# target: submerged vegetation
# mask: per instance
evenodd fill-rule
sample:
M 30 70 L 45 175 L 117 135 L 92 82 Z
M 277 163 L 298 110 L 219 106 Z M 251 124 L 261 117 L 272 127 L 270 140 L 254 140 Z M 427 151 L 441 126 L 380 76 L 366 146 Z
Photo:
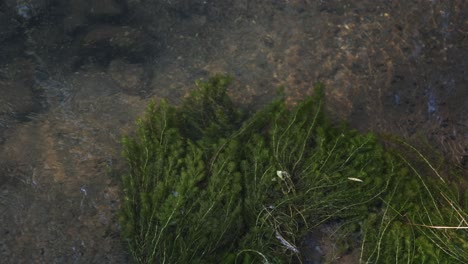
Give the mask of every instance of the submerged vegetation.
M 314 96 L 307 98 L 292 109 L 288 108 L 281 96 L 256 113 L 251 114 L 235 105 L 227 95 L 226 90 L 231 78 L 217 75 L 206 82 L 197 82 L 197 88 L 178 106 L 171 106 L 165 101 L 150 104 L 144 117 L 139 120 L 136 136 L 123 138 L 124 154 L 130 170 L 122 177 L 124 196 L 120 218 L 123 236 L 136 263 L 308 263 L 305 256 L 307 235 L 317 227 L 339 222 L 343 250 L 359 250 L 362 263 L 468 263 L 467 216 L 468 195 L 463 196 L 443 180 L 422 154 L 410 145 L 400 144 L 420 158 L 436 176 L 422 174 L 421 166 L 405 155 L 384 149 L 373 134 L 362 135 L 343 126 L 333 126 L 323 114 L 323 87 L 318 83 Z M 349 237 L 353 238 L 359 245 L 348 244 Z

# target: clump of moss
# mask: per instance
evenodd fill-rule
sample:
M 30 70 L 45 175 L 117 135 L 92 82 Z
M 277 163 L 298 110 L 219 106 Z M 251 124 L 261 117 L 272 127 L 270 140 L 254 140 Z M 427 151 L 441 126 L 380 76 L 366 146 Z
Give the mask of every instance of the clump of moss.
M 197 87 L 180 106 L 172 106 L 164 101 L 149 104 L 145 117 L 139 120 L 137 136 L 123 138 L 124 155 L 129 165 L 129 171 L 122 177 L 124 196 L 120 218 L 123 236 L 135 261 L 139 263 L 284 263 L 301 262 L 304 258 L 304 250 L 300 245 L 310 230 L 333 221 L 342 221 L 362 240 L 362 259 L 382 263 L 402 259 L 414 261 L 437 259 L 441 256 L 446 259 L 459 259 L 466 257 L 457 247 L 466 245 L 466 233 L 437 236 L 416 231 L 434 220 L 432 216 L 432 205 L 439 207 L 432 196 L 429 204 L 418 211 L 419 201 L 428 198 L 427 189 L 414 176 L 416 171 L 403 159 L 384 150 L 373 134 L 362 135 L 343 126 L 339 127 L 329 124 L 323 112 L 323 87 L 318 83 L 314 96 L 308 97 L 291 110 L 280 97 L 259 111 L 249 115 L 233 103 L 225 92 L 231 78 L 224 76 L 216 76 L 205 82 L 197 82 Z M 458 239 L 456 247 L 447 250 L 441 243 Z M 407 182 L 413 182 L 418 188 L 412 195 Z M 440 220 L 446 220 L 446 214 L 439 210 Z M 452 212 L 452 223 L 460 219 Z M 409 212 L 419 212 L 410 216 L 415 217 L 408 221 Z M 401 203 L 407 192 L 411 194 Z M 415 221 L 419 215 L 424 221 Z M 458 206 L 456 212 L 464 212 Z M 429 249 L 435 256 L 428 254 Z

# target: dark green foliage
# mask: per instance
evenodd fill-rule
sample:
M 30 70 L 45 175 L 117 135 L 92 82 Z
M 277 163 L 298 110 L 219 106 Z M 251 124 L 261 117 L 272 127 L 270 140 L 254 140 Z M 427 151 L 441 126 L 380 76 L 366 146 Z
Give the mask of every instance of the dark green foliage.
M 226 93 L 226 90 L 231 81 L 231 77 L 218 75 L 211 78 L 206 82 L 198 81 L 195 83 L 197 88 L 190 93 L 189 97 L 185 99 L 182 105 L 178 110 L 178 118 L 180 122 L 178 126 L 184 136 L 194 140 L 204 139 L 209 141 L 229 137 L 233 131 L 237 130 L 241 124 L 242 120 L 242 114 L 234 105 Z
M 403 155 L 403 150 L 397 153 L 402 162 L 399 167 L 398 178 L 391 183 L 391 190 L 380 197 L 385 205 L 374 217 L 367 218 L 364 222 L 364 255 L 368 261 L 378 263 L 468 263 L 468 234 L 467 230 L 468 206 L 463 200 L 456 188 L 448 186 L 439 174 L 419 151 L 406 143 L 401 143 L 417 153 L 418 158 L 409 159 L 408 154 Z
M 242 226 L 240 215 L 241 209 L 240 191 L 241 175 L 236 170 L 236 153 L 239 146 L 233 141 L 228 141 L 222 137 L 211 143 L 203 143 L 199 135 L 205 127 L 214 133 L 228 124 L 223 121 L 216 125 L 197 128 L 193 139 L 181 136 L 184 131 L 179 126 L 179 118 L 188 108 L 176 109 L 163 101 L 158 104 L 150 103 L 145 118 L 138 122 L 139 127 L 137 139 L 125 138 L 123 142 L 125 147 L 124 155 L 127 159 L 130 166 L 130 172 L 123 177 L 124 193 L 125 193 L 121 220 L 123 231 L 135 260 L 139 263 L 204 263 L 217 254 L 220 249 L 229 250 L 234 235 Z M 215 160 L 209 162 L 204 158 L 205 154 L 201 145 L 219 149 Z M 224 111 L 215 104 L 207 109 L 219 111 Z M 234 109 L 231 105 L 227 110 L 234 114 Z M 210 118 L 218 118 L 220 113 L 218 113 Z M 223 82 L 215 83 L 223 88 Z
M 197 82 L 197 87 L 179 107 L 170 106 L 164 101 L 150 104 L 144 118 L 139 120 L 136 138 L 124 138 L 124 156 L 128 159 L 129 171 L 123 178 L 124 196 L 121 214 L 122 232 L 136 263 L 283 263 L 300 262 L 302 257 L 301 242 L 307 233 L 315 227 L 335 221 L 343 222 L 343 242 L 348 234 L 362 238 L 363 246 L 362 259 L 377 263 L 399 262 L 428 263 L 437 259 L 466 260 L 466 233 L 461 235 L 455 230 L 440 235 L 423 225 L 454 223 L 460 220 L 457 211 L 442 209 L 412 166 L 402 157 L 390 154 L 381 147 L 374 135 L 362 135 L 345 127 L 333 127 L 323 115 L 323 86 L 317 85 L 314 96 L 306 99 L 293 109 L 289 109 L 280 98 L 249 117 L 230 100 L 225 91 L 231 79 L 225 76 L 216 76 L 206 82 Z M 455 241 L 455 247 L 443 247 L 449 241 Z M 456 201 L 451 195 L 447 200 Z

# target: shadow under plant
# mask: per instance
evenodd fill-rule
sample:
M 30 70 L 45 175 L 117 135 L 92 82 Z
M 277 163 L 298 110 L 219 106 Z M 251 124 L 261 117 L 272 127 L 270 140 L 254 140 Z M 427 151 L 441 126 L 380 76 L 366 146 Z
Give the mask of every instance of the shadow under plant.
M 197 88 L 177 108 L 164 101 L 149 104 L 145 117 L 139 120 L 137 134 L 123 139 L 124 153 L 129 165 L 128 171 L 122 178 L 124 196 L 120 218 L 122 234 L 135 261 L 141 263 L 314 263 L 330 256 L 313 254 L 308 246 L 311 232 L 320 226 L 340 222 L 338 245 L 342 253 L 353 250 L 360 250 L 359 261 L 377 263 L 443 263 L 466 262 L 468 258 L 466 197 L 462 197 L 441 178 L 424 175 L 415 163 L 406 156 L 385 150 L 372 134 L 362 135 L 343 126 L 333 126 L 323 114 L 323 87 L 318 83 L 314 96 L 305 99 L 293 109 L 289 109 L 281 96 L 262 109 L 254 113 L 239 109 L 226 94 L 226 89 L 231 80 L 225 76 L 216 76 L 205 82 L 196 82 Z M 418 156 L 428 168 L 432 168 L 423 155 L 410 146 L 400 143 Z

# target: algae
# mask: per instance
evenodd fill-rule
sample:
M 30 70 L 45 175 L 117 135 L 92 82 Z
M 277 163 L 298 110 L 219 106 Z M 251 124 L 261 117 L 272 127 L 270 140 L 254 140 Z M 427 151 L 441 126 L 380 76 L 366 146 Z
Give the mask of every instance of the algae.
M 120 216 L 123 236 L 135 263 L 305 263 L 303 243 L 308 234 L 317 227 L 337 221 L 343 223 L 341 243 L 346 251 L 355 247 L 348 242 L 351 235 L 361 245 L 360 261 L 367 263 L 442 263 L 466 262 L 468 249 L 466 226 L 466 203 L 444 182 L 442 188 L 436 178 L 427 177 L 404 155 L 385 149 L 374 134 L 363 135 L 344 126 L 333 125 L 323 113 L 324 89 L 320 83 L 316 85 L 314 95 L 306 98 L 294 108 L 288 108 L 281 95 L 256 113 L 251 113 L 232 102 L 226 93 L 231 77 L 218 75 L 205 82 L 199 81 L 191 94 L 178 106 L 173 106 L 164 101 L 150 103 L 144 117 L 138 120 L 136 135 L 123 138 L 124 155 L 128 163 L 128 172 L 122 176 L 123 200 Z M 441 229 L 434 226 L 461 227 Z

